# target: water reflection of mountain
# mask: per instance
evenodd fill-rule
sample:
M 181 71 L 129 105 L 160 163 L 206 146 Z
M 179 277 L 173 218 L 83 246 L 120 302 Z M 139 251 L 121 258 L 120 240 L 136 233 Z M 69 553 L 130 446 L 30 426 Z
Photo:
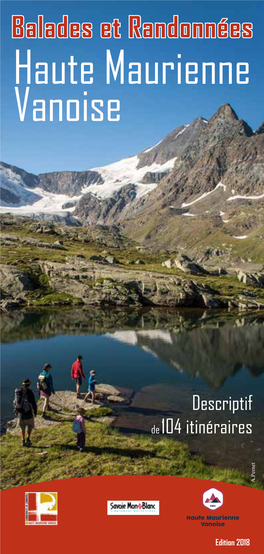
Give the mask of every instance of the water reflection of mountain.
M 71 309 L 52 309 L 28 311 L 20 310 L 2 313 L 0 324 L 2 342 L 6 343 L 41 338 L 46 338 L 61 334 L 72 334 L 77 335 L 110 333 L 119 330 L 152 330 L 157 329 L 169 330 L 177 333 L 198 328 L 219 328 L 227 324 L 238 328 L 246 326 L 254 326 L 258 324 L 264 324 L 264 312 L 255 312 L 244 315 L 232 312 L 213 310 L 191 309 L 169 309 L 147 308 L 142 309 L 98 308 L 86 307 Z
M 109 336 L 115 339 L 130 344 L 137 345 L 148 352 L 156 356 L 181 373 L 187 374 L 192 377 L 199 376 L 207 382 L 214 388 L 221 386 L 227 377 L 231 376 L 244 367 L 248 369 L 252 375 L 256 377 L 264 371 L 264 325 L 248 326 L 239 328 L 226 325 L 217 329 L 197 328 L 185 333 L 176 334 L 168 330 L 118 331 Z
M 2 342 L 7 343 L 40 338 L 46 338 L 66 334 L 82 335 L 89 334 L 105 334 L 114 339 L 137 346 L 156 356 L 175 369 L 193 377 L 198 375 L 215 388 L 219 387 L 227 377 L 233 375 L 244 366 L 256 377 L 264 371 L 264 315 L 260 313 L 252 313 L 245 316 L 231 312 L 218 311 L 145 309 L 137 310 L 90 308 L 92 309 L 52 310 L 30 312 L 18 311 L 3 314 L 1 322 L 2 332 Z

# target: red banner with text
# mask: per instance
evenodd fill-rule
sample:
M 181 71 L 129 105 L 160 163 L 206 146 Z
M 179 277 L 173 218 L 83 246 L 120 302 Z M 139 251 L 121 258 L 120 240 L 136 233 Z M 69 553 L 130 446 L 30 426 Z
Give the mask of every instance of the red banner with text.
M 2 552 L 9 552 L 11 543 L 17 538 L 21 544 L 34 544 L 39 554 L 59 552 L 70 553 L 79 548 L 110 553 L 123 550 L 127 553 L 137 550 L 157 553 L 168 550 L 181 553 L 198 552 L 209 553 L 221 546 L 234 548 L 241 547 L 252 554 L 260 554 L 262 547 L 261 529 L 263 509 L 262 504 L 264 499 L 262 491 L 226 483 L 177 477 L 143 476 L 86 477 L 41 483 L 10 489 L 1 493 L 2 507 Z M 137 516 L 132 519 L 126 515 Z

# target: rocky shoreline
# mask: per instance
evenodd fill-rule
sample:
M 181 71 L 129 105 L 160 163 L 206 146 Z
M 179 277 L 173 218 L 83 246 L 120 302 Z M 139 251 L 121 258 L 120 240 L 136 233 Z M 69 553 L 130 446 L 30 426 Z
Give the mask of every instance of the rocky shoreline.
M 185 442 L 162 437 L 154 438 L 143 433 L 124 433 L 112 428 L 111 422 L 114 416 L 109 407 L 102 406 L 92 409 L 87 409 L 85 414 L 87 435 L 85 451 L 81 454 L 76 447 L 76 436 L 72 430 L 73 419 L 76 414 L 76 396 L 71 391 L 73 406 L 69 411 L 55 407 L 49 414 L 49 418 L 45 422 L 45 427 L 37 427 L 38 418 L 36 418 L 36 428 L 32 436 L 32 448 L 22 448 L 20 439 L 18 435 L 19 429 L 14 429 L 4 434 L 1 438 L 1 489 L 8 489 L 38 483 L 53 482 L 59 479 L 65 479 L 95 476 L 132 475 L 170 475 L 203 479 L 226 482 L 263 489 L 263 484 L 259 478 L 253 484 L 249 475 L 236 469 L 223 468 L 204 462 L 201 457 L 192 453 Z M 65 391 L 57 393 L 54 399 L 58 405 L 60 394 L 69 394 Z
M 95 402 L 94 406 L 90 401 L 84 402 L 85 393 L 81 393 L 80 398 L 76 398 L 76 393 L 68 390 L 64 391 L 59 391 L 50 397 L 50 409 L 46 418 L 44 420 L 41 416 L 41 407 L 43 400 L 41 397 L 38 402 L 38 414 L 35 420 L 35 429 L 42 429 L 55 426 L 67 422 L 72 422 L 76 416 L 78 408 L 84 408 L 87 419 L 95 419 L 105 423 L 111 424 L 114 420 L 116 416 L 113 409 L 117 406 L 129 406 L 134 391 L 131 389 L 127 389 L 106 384 L 96 384 Z M 6 422 L 4 427 L 5 431 L 16 435 L 20 434 L 20 430 L 17 417 Z
M 236 276 L 237 283 L 231 282 L 229 291 L 224 290 L 229 284 L 227 276 L 218 276 L 205 270 L 203 276 L 198 270 L 194 276 L 192 271 L 186 271 L 186 275 L 177 275 L 170 273 L 137 269 L 132 270 L 116 261 L 112 264 L 101 260 L 89 260 L 79 257 L 68 257 L 65 262 L 40 261 L 36 270 L 36 277 L 32 272 L 7 265 L 0 266 L 2 298 L 1 308 L 5 310 L 28 306 L 52 306 L 75 305 L 104 306 L 146 306 L 175 308 L 182 307 L 221 308 L 236 308 L 240 310 L 257 309 L 264 309 L 264 277 L 262 273 L 257 272 L 249 274 L 239 271 Z M 36 287 L 36 281 L 40 275 L 40 284 Z
M 160 426 L 161 416 L 178 417 L 190 420 L 193 416 L 190 406 L 190 399 L 192 392 L 191 384 L 179 389 L 170 385 L 162 384 L 151 385 L 144 387 L 135 393 L 133 390 L 106 384 L 98 384 L 96 388 L 96 402 L 93 406 L 90 402 L 84 402 L 85 393 L 81 393 L 81 398 L 76 399 L 76 393 L 68 390 L 56 392 L 50 399 L 50 408 L 44 420 L 41 416 L 42 397 L 38 402 L 38 414 L 35 420 L 35 430 L 31 441 L 44 432 L 47 440 L 52 439 L 55 431 L 59 441 L 60 433 L 60 428 L 65 431 L 65 427 L 73 440 L 75 436 L 71 429 L 74 420 L 77 414 L 78 408 L 84 408 L 86 422 L 94 427 L 98 424 L 103 425 L 109 429 L 109 433 L 118 430 L 123 436 L 132 437 L 136 440 L 141 440 L 140 437 L 147 436 L 153 441 L 150 431 L 153 425 Z M 254 441 L 251 437 L 228 436 L 223 437 L 224 448 L 219 448 L 219 442 L 212 439 L 211 435 L 187 435 L 184 424 L 180 435 L 162 437 L 162 440 L 173 439 L 172 443 L 187 445 L 193 454 L 201 456 L 206 464 L 219 466 L 224 470 L 235 467 L 237 470 L 247 472 L 249 466 L 248 459 L 248 450 L 252 449 L 257 462 L 259 475 L 264 476 L 262 455 L 263 447 L 263 435 L 261 431 L 261 415 L 255 415 L 251 421 L 254 421 L 255 427 Z M 5 436 L 17 440 L 21 433 L 17 418 L 8 421 L 5 427 Z M 225 423 L 225 417 L 221 414 L 214 417 L 214 422 Z M 204 412 L 199 419 L 199 423 L 206 423 L 208 416 Z M 240 416 L 234 415 L 232 421 L 237 424 L 241 423 Z M 210 400 L 210 393 L 203 389 L 203 396 Z M 49 447 L 46 441 L 43 454 L 47 454 Z M 237 461 L 237 450 L 241 453 Z M 91 440 L 91 429 L 89 435 L 89 443 Z M 160 438 L 156 437 L 154 442 Z

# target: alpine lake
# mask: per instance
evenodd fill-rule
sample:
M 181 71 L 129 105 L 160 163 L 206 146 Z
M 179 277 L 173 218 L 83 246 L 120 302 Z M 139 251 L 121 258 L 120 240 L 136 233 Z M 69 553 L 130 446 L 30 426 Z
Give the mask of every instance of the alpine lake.
M 249 474 L 254 463 L 257 478 L 262 479 L 264 474 L 264 438 L 263 434 L 264 412 L 263 394 L 264 386 L 264 312 L 247 313 L 194 309 L 179 310 L 157 309 L 62 308 L 54 310 L 14 311 L 2 313 L 2 356 L 1 385 L 2 407 L 2 431 L 6 422 L 14 417 L 13 408 L 14 391 L 21 383 L 24 378 L 30 377 L 33 391 L 38 394 L 36 386 L 38 376 L 45 362 L 51 363 L 55 390 L 75 390 L 70 373 L 72 363 L 80 353 L 83 357 L 83 366 L 86 377 L 91 369 L 95 369 L 97 382 L 110 384 L 131 390 L 131 405 L 113 407 L 117 416 L 112 424 L 125 433 L 139 433 L 150 434 L 155 430 L 167 430 L 169 438 L 187 442 L 191 451 L 200 454 L 207 463 L 222 467 L 235 468 Z M 201 400 L 238 400 L 252 397 L 251 410 L 238 409 L 234 414 L 228 410 L 193 410 L 193 395 L 199 395 Z M 251 426 L 252 433 L 239 433 L 237 425 L 233 433 L 220 433 L 219 426 L 216 433 L 187 433 L 187 423 L 192 421 L 199 424 L 242 424 Z M 82 384 L 82 393 L 87 390 L 87 379 Z

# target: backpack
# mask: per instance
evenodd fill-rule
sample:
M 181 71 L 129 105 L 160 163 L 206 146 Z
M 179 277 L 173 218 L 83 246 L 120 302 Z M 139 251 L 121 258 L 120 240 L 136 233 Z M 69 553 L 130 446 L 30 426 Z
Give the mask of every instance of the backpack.
M 14 410 L 16 414 L 24 414 L 29 412 L 33 409 L 27 397 L 26 390 L 22 388 L 18 388 L 20 389 L 15 389 L 15 394 L 13 404 Z
M 80 421 L 75 419 L 72 426 L 72 430 L 73 432 L 78 434 L 82 432 L 81 422 Z
M 40 374 L 38 378 L 37 384 L 37 388 L 39 391 L 43 391 L 46 392 L 48 388 L 48 385 L 46 381 L 46 377 L 44 375 Z

